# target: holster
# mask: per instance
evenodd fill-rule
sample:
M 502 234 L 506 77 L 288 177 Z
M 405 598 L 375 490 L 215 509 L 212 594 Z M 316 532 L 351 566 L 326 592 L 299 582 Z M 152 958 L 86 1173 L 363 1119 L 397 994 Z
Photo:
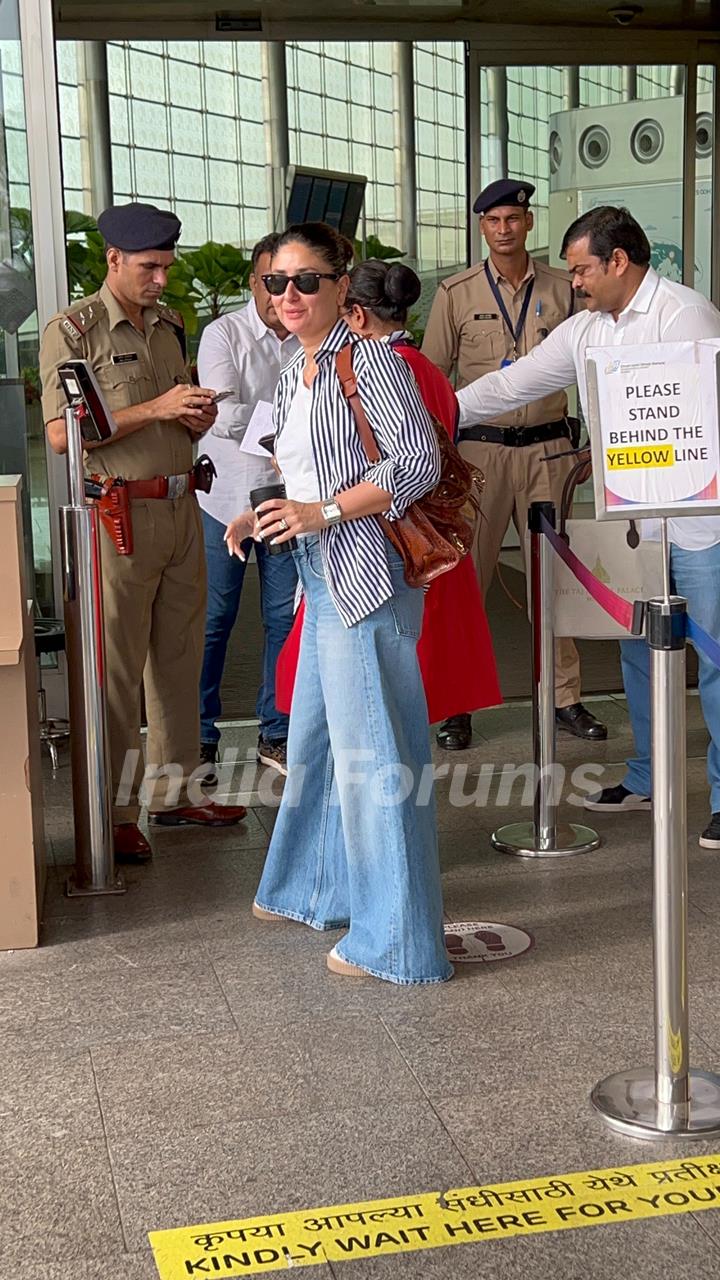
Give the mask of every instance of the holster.
M 101 496 L 96 500 L 99 517 L 116 550 L 118 555 L 127 556 L 133 554 L 133 541 L 131 507 L 126 482 L 120 477 L 106 477 L 92 476 L 93 480 L 101 485 Z
M 565 415 L 565 420 L 569 429 L 571 446 L 573 450 L 578 450 L 580 446 L 581 433 L 582 429 L 580 420 L 576 417 Z

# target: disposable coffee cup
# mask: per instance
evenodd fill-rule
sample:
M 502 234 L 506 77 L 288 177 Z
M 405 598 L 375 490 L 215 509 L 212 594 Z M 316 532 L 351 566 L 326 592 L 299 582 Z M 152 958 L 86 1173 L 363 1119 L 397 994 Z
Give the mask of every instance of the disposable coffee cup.
M 287 499 L 285 485 L 280 482 L 276 482 L 253 489 L 250 493 L 250 505 L 254 511 L 263 503 L 271 499 Z M 270 555 L 275 555 L 287 553 L 297 549 L 297 541 L 295 537 L 281 543 L 272 542 L 272 538 L 278 535 L 273 534 L 272 537 L 265 537 L 263 541 Z

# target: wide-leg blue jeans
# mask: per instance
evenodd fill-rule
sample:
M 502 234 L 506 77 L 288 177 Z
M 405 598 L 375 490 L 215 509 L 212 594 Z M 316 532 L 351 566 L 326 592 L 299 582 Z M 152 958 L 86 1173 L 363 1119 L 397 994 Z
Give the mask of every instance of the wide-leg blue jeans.
M 432 782 L 426 702 L 416 655 L 423 614 L 423 593 L 406 586 L 399 557 L 389 549 L 395 595 L 368 617 L 346 629 L 327 590 L 318 536 L 302 538 L 295 556 L 305 595 L 306 609 L 288 740 L 288 777 L 256 899 L 260 907 L 324 930 L 350 926 L 337 947 L 339 956 L 376 976 L 398 984 L 441 982 L 453 975 L 444 940 L 435 801 Z

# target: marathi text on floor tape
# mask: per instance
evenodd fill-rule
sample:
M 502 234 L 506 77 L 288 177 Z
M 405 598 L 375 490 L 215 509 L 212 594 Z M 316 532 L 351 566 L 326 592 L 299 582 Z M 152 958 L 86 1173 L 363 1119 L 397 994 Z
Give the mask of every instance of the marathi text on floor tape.
M 720 1159 L 720 1155 L 680 1161 L 637 1165 L 472 1187 L 461 1190 L 379 1200 L 152 1232 L 149 1237 L 161 1280 L 185 1280 L 189 1277 L 216 1276 L 235 1277 L 316 1264 L 479 1242 L 485 1240 L 651 1218 L 720 1207 Z

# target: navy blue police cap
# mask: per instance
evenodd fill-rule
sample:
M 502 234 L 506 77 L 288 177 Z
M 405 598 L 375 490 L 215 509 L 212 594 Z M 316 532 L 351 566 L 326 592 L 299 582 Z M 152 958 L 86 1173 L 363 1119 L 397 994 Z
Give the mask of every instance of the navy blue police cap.
M 173 250 L 179 238 L 182 224 L 172 212 L 145 203 L 129 203 L 124 205 L 112 206 L 103 211 L 98 218 L 97 225 L 107 245 L 115 247 L 127 252 L 138 252 L 146 250 Z
M 503 178 L 490 183 L 478 196 L 473 206 L 473 212 L 482 215 L 497 206 L 516 206 L 527 208 L 536 189 L 534 185 L 528 182 Z

